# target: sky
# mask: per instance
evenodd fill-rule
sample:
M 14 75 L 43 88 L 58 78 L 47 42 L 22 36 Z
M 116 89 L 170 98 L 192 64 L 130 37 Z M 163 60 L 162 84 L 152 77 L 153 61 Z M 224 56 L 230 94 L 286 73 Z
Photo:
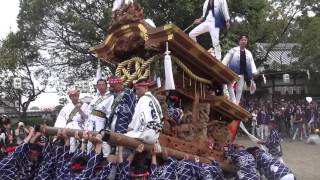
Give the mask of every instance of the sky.
M 0 0 L 0 21 L 1 25 L 0 32 L 0 39 L 4 39 L 9 32 L 11 31 L 16 32 L 18 28 L 17 27 L 16 18 L 19 12 L 19 0 Z
M 10 32 L 10 31 L 15 32 L 18 30 L 16 19 L 19 12 L 19 0 L 0 0 L 0 21 L 1 25 L 0 32 L 0 39 L 4 39 Z M 40 109 L 47 108 L 53 108 L 58 105 L 59 105 L 59 100 L 61 97 L 56 93 L 42 93 L 35 101 L 30 104 L 29 108 L 31 108 L 35 106 L 39 107 Z

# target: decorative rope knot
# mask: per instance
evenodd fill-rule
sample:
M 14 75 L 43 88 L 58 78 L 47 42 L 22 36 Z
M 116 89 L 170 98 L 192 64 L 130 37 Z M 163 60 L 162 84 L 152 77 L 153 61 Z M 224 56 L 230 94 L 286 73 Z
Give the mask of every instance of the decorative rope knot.
M 139 57 L 134 57 L 119 64 L 116 70 L 116 76 L 120 77 L 124 83 L 124 85 L 128 85 L 130 83 L 134 81 L 137 81 L 141 79 L 147 79 L 150 75 L 150 64 L 154 62 L 157 58 L 157 56 L 155 56 L 151 58 L 145 61 L 145 60 Z

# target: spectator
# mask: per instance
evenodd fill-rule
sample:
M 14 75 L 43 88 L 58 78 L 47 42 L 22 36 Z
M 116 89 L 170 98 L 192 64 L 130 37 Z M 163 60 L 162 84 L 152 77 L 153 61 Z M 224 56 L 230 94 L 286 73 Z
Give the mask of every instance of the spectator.
M 19 122 L 18 125 L 17 130 L 16 128 L 15 133 L 17 145 L 21 145 L 19 144 L 23 143 L 23 141 L 27 135 L 28 133 L 29 135 L 29 131 L 25 126 L 23 122 Z
M 297 135 L 298 135 L 298 138 L 300 135 L 300 140 L 303 140 L 303 118 L 301 110 L 298 108 L 300 107 L 298 107 L 295 112 L 293 116 L 293 135 L 292 140 L 295 140 Z
M 251 122 L 252 126 L 252 132 L 251 132 L 254 137 L 256 134 L 258 135 L 257 131 L 256 133 L 257 125 L 257 111 L 255 110 L 253 110 L 251 114 L 252 116 L 252 124 Z
M 15 139 L 15 135 L 14 131 L 11 126 L 11 122 L 9 118 L 5 117 L 3 119 L 3 127 L 1 131 L 1 135 L 0 135 L 2 138 L 0 140 L 0 146 L 4 147 L 8 147 L 13 146 L 16 144 Z
M 257 115 L 257 125 L 258 123 L 260 133 L 260 137 L 261 139 L 265 139 L 268 135 L 268 124 L 270 120 L 269 114 L 267 112 L 265 107 L 263 107 Z

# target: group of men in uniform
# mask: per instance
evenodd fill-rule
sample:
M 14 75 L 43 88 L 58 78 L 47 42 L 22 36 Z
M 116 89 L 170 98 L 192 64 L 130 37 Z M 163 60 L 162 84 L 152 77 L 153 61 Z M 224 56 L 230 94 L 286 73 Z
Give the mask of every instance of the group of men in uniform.
M 71 101 L 72 102 L 63 107 L 58 116 L 54 126 L 60 128 L 68 128 L 91 131 L 100 131 L 107 128 L 113 132 L 121 133 L 133 138 L 137 138 L 146 143 L 153 144 L 157 142 L 162 126 L 162 111 L 159 102 L 151 93 L 148 89 L 150 83 L 146 81 L 139 81 L 133 85 L 135 92 L 131 89 L 125 88 L 120 78 L 113 76 L 107 80 L 101 79 L 97 81 L 97 88 L 98 92 L 90 104 L 84 103 L 79 100 L 79 92 L 76 90 L 71 90 L 67 93 Z M 104 152 L 106 156 L 110 153 L 110 149 L 108 145 L 104 144 Z M 71 147 L 76 147 L 76 143 L 71 139 Z M 110 87 L 108 91 L 108 83 Z

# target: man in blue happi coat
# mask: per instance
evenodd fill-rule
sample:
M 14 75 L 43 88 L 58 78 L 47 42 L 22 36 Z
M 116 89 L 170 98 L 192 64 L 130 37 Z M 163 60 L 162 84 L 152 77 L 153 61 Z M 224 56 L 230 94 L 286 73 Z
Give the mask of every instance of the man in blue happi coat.
M 237 168 L 238 169 L 236 179 L 239 180 L 259 180 L 260 178 L 257 173 L 256 167 L 256 163 L 254 157 L 249 153 L 242 147 L 235 145 L 230 145 L 227 151 L 228 151 L 228 157 L 230 158 Z
M 123 134 L 127 132 L 128 128 L 128 126 L 131 120 L 134 113 L 134 110 L 136 102 L 136 97 L 132 90 L 128 88 L 124 88 L 122 81 L 119 77 L 114 76 L 108 79 L 108 83 L 110 84 L 110 91 L 112 91 L 116 96 L 111 107 L 111 113 L 109 122 L 108 127 L 114 132 L 121 133 Z
M 260 172 L 262 176 L 263 175 L 269 180 L 293 180 L 295 179 L 293 174 L 283 163 L 278 160 L 274 158 L 269 154 L 262 150 L 257 147 L 250 147 L 252 148 L 247 148 L 247 151 L 252 154 L 255 158 L 257 163 L 257 168 Z
M 267 147 L 268 151 L 268 153 L 272 155 L 273 158 L 277 159 L 281 162 L 284 163 L 282 156 L 283 155 L 281 145 L 281 138 L 279 133 L 276 127 L 276 125 L 275 121 L 269 121 L 269 127 L 270 131 L 269 136 L 268 136 L 266 141 L 261 141 L 257 142 L 260 144 L 264 144 Z

